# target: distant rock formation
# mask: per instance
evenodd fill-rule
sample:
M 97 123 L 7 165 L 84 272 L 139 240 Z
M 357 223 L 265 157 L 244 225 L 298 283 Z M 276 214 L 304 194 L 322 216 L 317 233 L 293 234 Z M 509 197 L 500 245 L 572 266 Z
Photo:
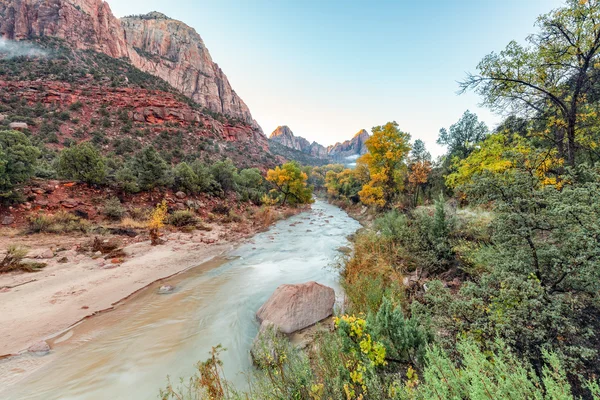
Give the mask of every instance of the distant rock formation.
M 337 161 L 342 161 L 342 160 L 362 155 L 368 152 L 365 142 L 370 136 L 366 130 L 363 129 L 355 134 L 353 138 L 342 143 L 337 143 L 334 145 L 327 148 L 328 153 L 331 158 Z
M 270 135 L 269 139 L 274 140 L 287 147 L 300 151 L 302 151 L 311 144 L 305 139 L 301 137 L 296 137 L 293 133 L 289 127 L 284 125 L 285 126 L 278 126 Z
M 367 149 L 365 143 L 370 136 L 366 130 L 361 130 L 350 140 L 327 147 L 327 148 L 315 142 L 311 143 L 303 137 L 295 136 L 288 126 L 278 126 L 271 134 L 269 139 L 290 148 L 321 159 L 330 159 L 337 162 L 342 162 L 347 159 L 356 158 L 366 153 Z
M 315 142 L 310 143 L 309 141 L 302 137 L 296 137 L 288 126 L 279 126 L 270 134 L 270 139 L 290 148 L 303 152 L 317 158 L 326 159 L 328 158 L 327 149 L 323 146 Z

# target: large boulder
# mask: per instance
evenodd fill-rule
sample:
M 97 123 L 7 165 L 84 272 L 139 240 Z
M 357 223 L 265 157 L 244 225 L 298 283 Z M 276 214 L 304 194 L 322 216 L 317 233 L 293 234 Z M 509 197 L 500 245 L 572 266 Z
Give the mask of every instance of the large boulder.
M 282 333 L 290 334 L 315 324 L 333 314 L 333 308 L 335 301 L 335 293 L 333 289 L 315 282 L 310 282 L 302 284 L 285 284 L 278 287 L 270 298 L 256 313 L 256 317 L 261 324 L 267 320 L 278 328 Z

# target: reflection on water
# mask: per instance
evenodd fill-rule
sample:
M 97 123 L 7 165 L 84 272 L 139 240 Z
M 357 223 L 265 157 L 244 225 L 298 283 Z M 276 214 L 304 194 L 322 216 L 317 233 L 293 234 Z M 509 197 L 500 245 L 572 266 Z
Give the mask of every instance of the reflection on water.
M 281 283 L 303 283 L 312 280 L 334 287 L 338 293 L 337 273 L 332 267 L 338 255 L 337 249 L 347 244 L 346 236 L 356 231 L 360 225 L 337 207 L 318 201 L 310 211 L 280 222 L 267 232 L 260 234 L 233 252 L 228 259 L 213 261 L 219 267 L 203 266 L 169 280 L 178 289 L 170 295 L 157 295 L 158 284 L 138 294 L 113 311 L 88 320 L 55 339 L 52 353 L 44 358 L 26 356 L 0 363 L 0 387 L 12 383 L 4 392 L 0 388 L 0 399 L 157 399 L 159 387 L 165 387 L 167 374 L 176 380 L 193 373 L 196 362 L 206 359 L 212 346 L 221 344 L 228 350 L 222 355 L 226 377 L 241 385 L 246 379 L 242 372 L 251 367 L 249 348 L 258 328 L 253 314 Z M 35 372 L 18 382 L 20 372 L 38 368 Z

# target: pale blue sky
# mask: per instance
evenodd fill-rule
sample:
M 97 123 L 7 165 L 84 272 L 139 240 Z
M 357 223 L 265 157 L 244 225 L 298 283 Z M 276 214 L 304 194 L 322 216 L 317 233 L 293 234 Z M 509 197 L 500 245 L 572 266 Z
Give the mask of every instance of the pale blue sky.
M 253 115 L 268 135 L 279 125 L 289 125 L 295 134 L 326 145 L 350 138 L 355 132 L 394 120 L 415 139 L 423 139 L 434 156 L 443 152 L 435 143 L 439 129 L 457 121 L 466 109 L 476 112 L 491 128 L 500 120 L 497 116 L 477 106 L 480 100 L 475 94 L 457 95 L 458 81 L 475 68 L 480 59 L 491 51 L 499 51 L 512 39 L 521 41 L 535 31 L 534 23 L 537 16 L 563 4 L 562 0 L 399 0 L 393 1 L 251 0 L 108 0 L 117 17 L 157 10 L 182 21 L 197 29 L 214 58 L 227 75 L 234 89 L 248 105 Z

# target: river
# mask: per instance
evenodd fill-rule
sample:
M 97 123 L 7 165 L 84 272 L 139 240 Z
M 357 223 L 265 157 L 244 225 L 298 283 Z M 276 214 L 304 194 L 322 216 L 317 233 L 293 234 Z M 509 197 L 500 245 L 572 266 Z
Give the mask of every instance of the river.
M 254 314 L 280 284 L 314 281 L 333 287 L 339 295 L 338 272 L 334 267 L 340 255 L 338 248 L 348 245 L 347 236 L 359 229 L 359 224 L 340 209 L 318 200 L 311 210 L 277 223 L 269 230 L 257 235 L 224 258 L 190 270 L 167 281 L 150 286 L 121 304 L 113 311 L 89 319 L 49 341 L 54 349 L 45 357 L 25 355 L 16 360 L 5 360 L 0 363 L 10 363 L 0 370 L 8 376 L 0 377 L 5 389 L 0 389 L 0 398 L 8 400 L 39 399 L 84 400 L 101 399 L 157 399 L 160 388 L 165 387 L 168 374 L 174 382 L 191 375 L 197 362 L 208 358 L 211 347 L 221 343 L 227 350 L 222 356 L 226 378 L 241 386 L 251 366 L 249 349 L 258 329 Z M 176 287 L 175 292 L 167 295 L 158 294 L 158 287 L 169 283 Z M 24 369 L 32 372 L 23 379 L 17 379 Z

